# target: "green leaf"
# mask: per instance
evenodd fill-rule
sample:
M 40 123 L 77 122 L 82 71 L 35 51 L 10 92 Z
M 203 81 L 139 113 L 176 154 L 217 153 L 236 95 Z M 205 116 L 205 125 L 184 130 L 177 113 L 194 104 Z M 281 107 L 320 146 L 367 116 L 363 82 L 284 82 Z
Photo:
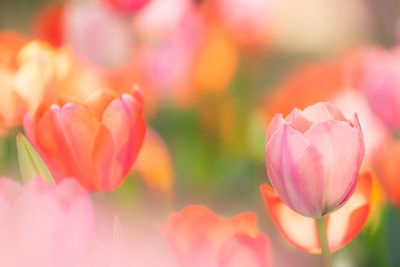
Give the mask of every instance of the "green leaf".
M 52 176 L 47 167 L 42 160 L 39 155 L 28 140 L 23 134 L 19 133 L 16 139 L 17 143 L 18 157 L 20 169 L 22 176 L 23 180 L 25 183 L 32 179 L 35 175 L 39 175 L 50 183 L 55 184 L 55 182 Z

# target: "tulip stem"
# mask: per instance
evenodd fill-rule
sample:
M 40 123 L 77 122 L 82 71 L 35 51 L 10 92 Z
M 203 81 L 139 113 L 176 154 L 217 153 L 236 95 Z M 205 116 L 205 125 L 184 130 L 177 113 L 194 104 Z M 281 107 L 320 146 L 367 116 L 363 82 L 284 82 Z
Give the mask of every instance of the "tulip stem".
M 323 262 L 323 266 L 326 267 L 332 267 L 331 257 L 328 244 L 325 226 L 325 218 L 323 217 L 324 218 L 316 219 L 316 223 L 318 231 L 318 233 L 320 244 L 322 254 Z

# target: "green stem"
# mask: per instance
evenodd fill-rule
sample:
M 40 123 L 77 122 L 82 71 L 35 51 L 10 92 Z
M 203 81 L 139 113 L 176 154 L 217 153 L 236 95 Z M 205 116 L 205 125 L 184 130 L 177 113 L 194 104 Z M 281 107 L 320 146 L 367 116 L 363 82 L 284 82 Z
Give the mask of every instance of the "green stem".
M 326 267 L 332 267 L 331 257 L 328 244 L 325 226 L 325 217 L 319 219 L 315 219 L 316 221 L 321 250 L 322 252 L 323 262 L 323 266 Z

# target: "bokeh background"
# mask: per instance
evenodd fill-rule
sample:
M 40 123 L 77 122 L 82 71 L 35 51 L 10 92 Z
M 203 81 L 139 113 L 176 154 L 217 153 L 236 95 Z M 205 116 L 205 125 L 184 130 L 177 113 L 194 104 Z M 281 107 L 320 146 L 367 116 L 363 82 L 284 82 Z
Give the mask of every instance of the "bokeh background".
M 118 73 L 122 68 L 127 83 L 134 81 L 144 92 L 146 120 L 151 131 L 147 133 L 157 145 L 148 148 L 125 183 L 115 191 L 93 196 L 96 201 L 111 203 L 112 209 L 136 218 L 142 216 L 143 222 L 152 221 L 164 222 L 168 212 L 179 210 L 188 204 L 202 204 L 220 215 L 229 217 L 244 211 L 255 211 L 258 215 L 258 226 L 269 236 L 273 249 L 273 266 L 318 266 L 319 256 L 300 252 L 281 236 L 267 214 L 258 186 L 268 182 L 265 165 L 265 130 L 275 111 L 286 115 L 295 106 L 303 108 L 308 104 L 325 99 L 329 85 L 336 86 L 338 73 L 332 65 L 363 47 L 376 46 L 388 49 L 395 47 L 400 40 L 400 2 L 396 0 L 216 0 L 151 0 L 135 12 L 122 11 L 115 7 L 115 1 L 96 1 L 0 0 L 0 30 L 18 31 L 29 39 L 41 38 L 56 46 L 67 44 L 77 53 L 103 68 Z M 400 214 L 398 209 L 385 202 L 374 212 L 361 233 L 344 249 L 334 254 L 336 266 L 400 266 Z M 15 135 L 1 138 L 1 174 L 18 178 L 15 142 Z M 289 82 L 305 68 L 306 64 L 317 64 L 316 71 L 295 82 Z M 305 89 L 283 95 L 277 93 L 291 86 Z

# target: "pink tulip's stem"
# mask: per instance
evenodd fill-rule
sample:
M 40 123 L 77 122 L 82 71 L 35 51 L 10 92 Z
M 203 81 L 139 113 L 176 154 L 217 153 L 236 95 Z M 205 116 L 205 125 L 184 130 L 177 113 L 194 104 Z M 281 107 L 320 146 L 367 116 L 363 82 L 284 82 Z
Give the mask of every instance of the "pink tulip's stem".
M 321 251 L 322 251 L 323 262 L 323 266 L 326 267 L 332 267 L 331 257 L 328 244 L 325 226 L 325 218 L 319 218 L 321 219 L 316 219 L 317 228 L 318 230 L 318 234 L 320 242 Z

